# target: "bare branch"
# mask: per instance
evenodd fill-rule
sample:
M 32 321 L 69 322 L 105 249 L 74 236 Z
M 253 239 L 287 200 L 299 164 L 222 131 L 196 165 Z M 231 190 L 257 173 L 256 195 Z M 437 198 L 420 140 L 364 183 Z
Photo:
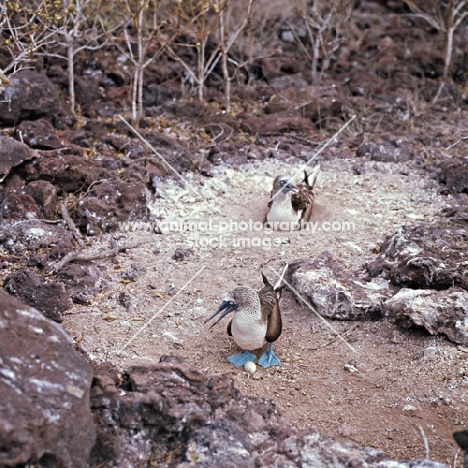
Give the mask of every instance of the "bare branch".
M 51 266 L 48 271 L 49 274 L 54 274 L 61 270 L 64 266 L 72 262 L 79 261 L 87 262 L 90 261 L 99 260 L 116 256 L 119 253 L 126 250 L 135 248 L 139 247 L 142 243 L 138 243 L 134 244 L 121 246 L 114 245 L 108 250 L 103 252 L 95 253 L 88 253 L 81 251 L 76 251 L 70 252 L 66 255 L 62 259 Z
M 59 210 L 61 215 L 63 219 L 66 223 L 72 235 L 75 239 L 80 247 L 84 247 L 84 242 L 80 232 L 78 230 L 69 214 L 67 209 L 63 203 L 59 203 Z

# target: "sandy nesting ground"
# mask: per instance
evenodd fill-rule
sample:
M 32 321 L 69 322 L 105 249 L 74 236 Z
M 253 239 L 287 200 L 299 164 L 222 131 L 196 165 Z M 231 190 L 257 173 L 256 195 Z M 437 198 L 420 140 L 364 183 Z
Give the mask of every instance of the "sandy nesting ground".
M 222 233 L 225 246 L 219 247 L 219 232 L 215 229 L 208 232 L 203 224 L 198 224 L 199 231 L 170 231 L 166 223 L 160 235 L 141 227 L 132 231 L 120 230 L 118 244 L 141 242 L 140 247 L 120 255 L 116 261 L 98 261 L 106 286 L 91 306 L 74 306 L 65 318 L 64 326 L 94 359 L 108 359 L 123 369 L 134 364 L 157 363 L 162 354 L 177 353 L 206 371 L 233 374 L 237 386 L 244 394 L 265 396 L 275 399 L 284 418 L 301 427 L 312 425 L 340 440 L 349 440 L 383 449 L 394 458 L 424 458 L 423 432 L 428 441 L 431 458 L 451 465 L 456 454 L 451 432 L 468 423 L 467 391 L 468 387 L 468 350 L 438 337 L 430 337 L 414 331 L 402 331 L 387 322 L 329 322 L 357 349 L 355 354 L 335 336 L 310 310 L 299 305 L 290 292 L 285 293 L 281 301 L 284 329 L 274 349 L 283 363 L 279 368 L 259 369 L 252 375 L 229 364 L 225 358 L 237 347 L 226 335 L 224 321 L 209 332 L 203 322 L 217 307 L 225 293 L 238 285 L 247 285 L 257 289 L 261 287 L 261 270 L 274 282 L 276 270 L 282 262 L 303 257 L 314 257 L 327 250 L 347 268 L 359 274 L 364 263 L 374 258 L 380 243 L 400 226 L 421 220 L 432 221 L 445 202 L 437 193 L 435 181 L 410 174 L 404 164 L 368 162 L 363 175 L 354 175 L 350 161 L 322 162 L 322 173 L 317 186 L 313 220 L 317 228 L 315 232 L 274 233 L 231 231 Z M 237 169 L 219 166 L 213 179 L 189 174 L 190 185 L 205 198 L 198 198 L 189 187 L 176 181 L 165 181 L 158 186 L 159 196 L 149 201 L 149 211 L 162 221 L 211 221 L 215 227 L 224 221 L 263 221 L 272 180 L 278 173 L 293 174 L 301 166 L 272 160 L 249 164 Z M 192 249 L 194 254 L 179 262 L 172 258 L 176 248 Z M 133 265 L 136 281 L 125 280 L 121 274 Z M 94 248 L 106 245 L 103 237 Z M 241 245 L 248 236 L 251 247 Z M 454 466 L 462 466 L 460 459 Z

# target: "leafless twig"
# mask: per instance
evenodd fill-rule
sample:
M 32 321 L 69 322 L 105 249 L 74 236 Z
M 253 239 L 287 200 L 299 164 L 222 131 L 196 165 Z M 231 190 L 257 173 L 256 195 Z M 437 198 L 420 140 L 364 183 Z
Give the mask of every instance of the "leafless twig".
M 68 227 L 74 238 L 80 247 L 84 247 L 84 242 L 82 238 L 81 234 L 76 227 L 74 222 L 69 214 L 67 209 L 63 203 L 59 203 L 59 210 L 61 215 L 63 219 L 66 223 Z
M 440 95 L 445 82 L 448 80 L 453 59 L 454 49 L 454 34 L 456 29 L 460 27 L 468 16 L 468 0 L 449 0 L 444 11 L 441 7 L 442 2 L 433 0 L 426 5 L 424 9 L 420 8 L 418 4 L 413 0 L 405 0 L 405 2 L 412 11 L 414 16 L 423 19 L 432 27 L 444 33 L 444 63 L 442 81 L 439 86 L 438 91 L 432 102 L 436 102 Z
M 249 0 L 246 13 L 241 24 L 235 26 L 230 36 L 228 36 L 229 32 L 227 22 L 228 19 L 235 16 L 227 9 L 234 3 L 227 0 L 218 0 L 219 32 L 219 40 L 221 56 L 221 65 L 223 76 L 225 91 L 226 112 L 231 113 L 231 102 L 230 89 L 231 77 L 229 73 L 228 66 L 229 51 L 235 42 L 236 42 L 239 35 L 246 27 L 251 19 L 252 11 L 255 0 Z
M 454 143 L 445 149 L 448 150 L 457 145 L 460 141 L 468 139 L 468 136 L 467 136 L 459 138 L 455 143 Z
M 300 51 L 304 53 L 305 59 L 309 62 L 311 70 L 311 77 L 314 84 L 318 84 L 320 78 L 320 74 L 328 70 L 332 59 L 335 53 L 346 41 L 343 32 L 347 28 L 353 9 L 353 2 L 349 0 L 314 0 L 310 2 L 302 0 L 295 0 L 295 10 L 297 15 L 302 19 L 307 32 L 308 41 L 312 50 L 310 54 L 294 32 L 293 35 Z
M 121 37 L 112 37 L 111 39 L 121 54 L 131 62 L 133 79 L 131 97 L 132 124 L 136 127 L 143 116 L 143 99 L 144 75 L 146 68 L 158 58 L 175 39 L 179 33 L 179 28 L 175 16 L 172 3 L 159 2 L 155 0 L 118 0 L 119 13 L 123 16 L 123 43 Z M 127 28 L 131 26 L 130 32 Z
M 308 144 L 308 145 L 315 146 L 320 146 L 321 144 L 321 142 L 315 142 L 308 139 L 300 136 L 299 135 L 291 134 L 293 135 L 289 135 L 293 138 Z
M 66 265 L 74 261 L 88 261 L 99 260 L 112 257 L 125 250 L 139 247 L 142 243 L 138 243 L 130 245 L 118 246 L 113 240 L 113 245 L 111 245 L 111 249 L 103 252 L 95 253 L 88 253 L 80 251 L 76 251 L 70 252 L 61 260 L 52 265 L 48 272 L 51 274 L 57 273 L 59 271 Z
M 196 0 L 190 0 L 185 2 L 177 2 L 176 7 L 177 23 L 181 29 L 179 30 L 192 38 L 193 43 L 175 43 L 167 46 L 166 50 L 169 56 L 180 64 L 184 69 L 190 82 L 196 85 L 198 92 L 198 97 L 200 101 L 204 101 L 204 88 L 206 79 L 211 73 L 221 57 L 220 48 L 220 44 L 215 45 L 212 51 L 208 55 L 207 44 L 210 36 L 217 26 L 220 8 L 219 4 L 207 2 L 200 2 Z M 187 60 L 183 58 L 183 54 L 178 51 L 185 47 L 195 48 L 197 57 L 197 64 L 194 70 Z
M 419 424 L 419 429 L 421 433 L 423 439 L 425 455 L 425 459 L 429 459 L 429 447 L 427 439 L 425 435 L 423 427 L 420 425 Z

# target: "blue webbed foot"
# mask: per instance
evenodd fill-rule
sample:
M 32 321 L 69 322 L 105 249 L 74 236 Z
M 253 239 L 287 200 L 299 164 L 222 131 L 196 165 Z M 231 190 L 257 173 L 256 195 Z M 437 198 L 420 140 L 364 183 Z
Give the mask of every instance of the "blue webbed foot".
M 265 368 L 273 366 L 278 366 L 281 364 L 280 361 L 273 351 L 273 343 L 270 343 L 269 350 L 262 353 L 258 361 L 258 364 Z
M 246 362 L 250 361 L 254 362 L 256 358 L 255 354 L 251 353 L 247 350 L 246 350 L 242 353 L 237 355 L 233 355 L 228 357 L 227 360 L 233 364 L 238 367 L 244 366 Z

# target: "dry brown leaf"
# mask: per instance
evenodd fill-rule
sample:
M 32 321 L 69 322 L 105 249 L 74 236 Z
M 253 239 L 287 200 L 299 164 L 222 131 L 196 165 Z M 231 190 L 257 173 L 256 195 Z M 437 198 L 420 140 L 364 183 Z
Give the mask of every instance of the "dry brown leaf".
M 119 317 L 108 314 L 103 317 L 107 322 L 111 322 L 117 320 L 118 318 Z

